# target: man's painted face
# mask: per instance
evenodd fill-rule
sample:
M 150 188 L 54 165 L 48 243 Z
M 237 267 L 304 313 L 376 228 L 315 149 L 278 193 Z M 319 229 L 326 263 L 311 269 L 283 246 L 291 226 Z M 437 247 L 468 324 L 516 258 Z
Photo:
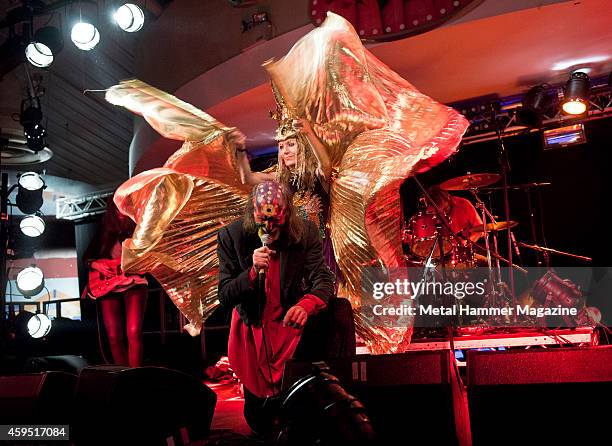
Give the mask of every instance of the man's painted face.
M 257 185 L 253 196 L 254 212 L 254 218 L 256 223 L 263 228 L 266 233 L 272 233 L 279 229 L 284 225 L 285 221 L 287 205 L 285 202 L 280 184 L 276 182 L 268 181 Z

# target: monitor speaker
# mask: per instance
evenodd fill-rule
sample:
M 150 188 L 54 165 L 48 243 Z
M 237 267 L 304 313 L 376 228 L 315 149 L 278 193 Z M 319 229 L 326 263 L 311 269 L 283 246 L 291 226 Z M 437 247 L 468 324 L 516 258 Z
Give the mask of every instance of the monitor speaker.
M 506 444 L 598 444 L 604 441 L 609 443 L 609 410 L 605 409 L 612 395 L 612 345 L 581 348 L 558 348 L 531 350 L 516 350 L 501 352 L 487 352 L 469 351 L 467 357 L 467 383 L 473 445 Z
M 112 444 L 125 443 L 154 445 L 167 443 L 167 439 L 172 438 L 176 445 L 179 438 L 183 443 L 204 438 L 209 432 L 216 403 L 216 394 L 199 380 L 193 376 L 174 370 L 158 367 L 127 368 L 119 366 L 87 367 L 81 371 L 75 393 L 76 420 L 75 427 L 75 439 L 78 444 Z

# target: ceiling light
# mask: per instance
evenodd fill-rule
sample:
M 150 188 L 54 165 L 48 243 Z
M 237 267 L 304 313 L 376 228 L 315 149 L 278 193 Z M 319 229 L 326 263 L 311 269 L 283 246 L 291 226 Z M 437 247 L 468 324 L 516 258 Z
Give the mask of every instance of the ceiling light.
M 29 237 L 35 238 L 41 236 L 45 229 L 45 224 L 43 219 L 37 215 L 27 215 L 21 220 L 20 224 L 20 228 L 23 234 Z
M 33 65 L 37 67 L 48 67 L 54 61 L 54 56 L 58 54 L 63 47 L 63 41 L 59 29 L 50 26 L 48 27 L 44 27 L 37 30 L 32 40 L 27 46 L 25 52 L 27 60 Z
M 81 21 L 73 26 L 71 33 L 71 39 L 77 48 L 83 50 L 88 51 L 94 48 L 98 43 L 100 39 L 100 35 L 98 30 L 93 24 L 86 22 Z
M 44 275 L 41 269 L 33 265 L 31 267 L 27 267 L 19 272 L 16 279 L 17 289 L 24 297 L 29 298 L 36 295 L 42 291 L 45 285 L 44 280 Z
M 588 107 L 590 86 L 590 80 L 587 74 L 580 72 L 573 72 L 565 87 L 564 94 L 564 98 L 562 104 L 562 108 L 564 112 L 573 115 L 579 115 L 585 113 Z
M 46 186 L 40 175 L 34 172 L 26 172 L 19 177 L 18 186 L 18 190 L 16 198 L 16 203 L 19 209 L 26 214 L 32 214 L 39 210 L 43 203 L 43 191 Z
M 114 15 L 114 18 L 119 27 L 126 32 L 137 32 L 144 26 L 144 14 L 141 8 L 135 4 L 127 3 L 117 9 Z

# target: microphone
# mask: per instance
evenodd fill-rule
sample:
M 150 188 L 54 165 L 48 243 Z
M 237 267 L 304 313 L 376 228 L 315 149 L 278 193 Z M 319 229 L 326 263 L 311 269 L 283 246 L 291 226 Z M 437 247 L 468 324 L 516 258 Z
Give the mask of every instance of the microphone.
M 271 237 L 269 233 L 267 233 L 264 227 L 260 227 L 258 233 L 260 239 L 262 243 L 262 246 L 267 246 L 269 245 L 271 241 L 270 239 Z M 258 271 L 258 273 L 262 278 L 265 274 L 265 270 L 266 269 L 262 268 Z

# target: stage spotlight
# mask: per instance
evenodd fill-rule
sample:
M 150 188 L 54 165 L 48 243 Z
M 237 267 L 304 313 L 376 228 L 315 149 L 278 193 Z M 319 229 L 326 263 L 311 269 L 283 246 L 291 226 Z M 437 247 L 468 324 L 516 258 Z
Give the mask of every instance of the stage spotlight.
M 579 115 L 585 113 L 588 107 L 590 86 L 590 80 L 587 74 L 579 71 L 577 71 L 572 73 L 565 87 L 563 103 L 562 104 L 562 108 L 565 113 L 573 115 Z
M 27 60 L 33 65 L 37 67 L 48 67 L 53 61 L 55 56 L 60 52 L 63 47 L 63 41 L 59 29 L 51 26 L 38 29 L 32 40 L 27 46 L 25 52 Z
M 18 290 L 24 297 L 29 298 L 36 295 L 42 291 L 45 287 L 44 276 L 42 270 L 34 265 L 25 268 L 18 273 L 16 280 Z
M 41 338 L 45 336 L 49 333 L 51 329 L 52 323 L 50 319 L 46 314 L 42 313 L 38 313 L 33 316 L 28 320 L 27 327 L 28 332 L 32 338 L 36 339 Z
M 98 29 L 91 23 L 84 21 L 80 21 L 73 26 L 71 33 L 71 39 L 77 48 L 87 51 L 91 50 L 97 45 L 100 39 L 100 35 Z
M 126 32 L 137 32 L 143 27 L 145 18 L 142 10 L 138 5 L 127 3 L 119 7 L 115 13 L 114 18 L 119 27 Z
M 547 85 L 544 84 L 533 87 L 526 93 L 522 101 L 522 107 L 518 113 L 519 119 L 525 124 L 530 127 L 540 127 L 544 116 L 551 107 L 553 100 L 551 96 L 547 94 Z
M 325 363 L 314 363 L 312 373 L 300 379 L 289 388 L 282 397 L 281 410 L 281 418 L 285 427 L 279 437 L 279 444 L 324 445 L 339 444 L 349 444 L 363 446 L 375 444 L 375 434 L 370 421 L 365 412 L 365 407 L 356 398 L 345 391 L 336 377 L 324 371 L 329 369 Z
M 44 220 L 37 215 L 28 215 L 22 219 L 20 223 L 20 228 L 23 234 L 27 236 L 32 238 L 39 237 L 43 233 L 45 229 L 45 225 Z
M 41 122 L 43 117 L 42 110 L 39 98 L 30 98 L 21 102 L 21 111 L 19 116 L 20 122 L 24 129 L 24 134 L 26 138 L 27 147 L 35 152 L 38 152 L 44 149 L 46 145 L 45 141 L 46 131 Z
M 43 203 L 43 191 L 46 187 L 46 186 L 40 175 L 34 172 L 26 172 L 19 177 L 18 186 L 18 190 L 16 198 L 17 207 L 25 214 L 33 214 L 40 209 Z

